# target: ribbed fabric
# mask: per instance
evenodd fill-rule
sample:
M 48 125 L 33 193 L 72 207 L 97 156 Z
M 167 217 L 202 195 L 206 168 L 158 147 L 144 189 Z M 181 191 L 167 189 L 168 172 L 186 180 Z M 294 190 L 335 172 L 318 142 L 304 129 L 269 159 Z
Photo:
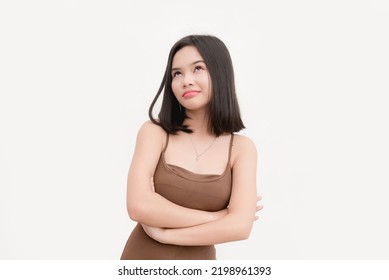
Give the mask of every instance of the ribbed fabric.
M 169 142 L 169 135 L 167 135 L 166 145 L 161 155 L 154 174 L 154 186 L 157 193 L 174 203 L 185 207 L 199 210 L 214 211 L 225 209 L 228 205 L 231 193 L 232 181 L 232 172 L 230 163 L 231 150 L 234 136 L 232 133 L 229 148 L 228 162 L 223 173 L 219 175 L 209 174 L 197 174 L 178 166 L 167 164 L 165 160 L 165 152 Z M 188 259 L 209 260 L 216 259 L 215 246 L 179 246 L 159 243 L 148 236 L 144 231 L 141 225 L 137 224 L 130 236 L 122 253 L 121 259 L 137 260 L 178 259 Z

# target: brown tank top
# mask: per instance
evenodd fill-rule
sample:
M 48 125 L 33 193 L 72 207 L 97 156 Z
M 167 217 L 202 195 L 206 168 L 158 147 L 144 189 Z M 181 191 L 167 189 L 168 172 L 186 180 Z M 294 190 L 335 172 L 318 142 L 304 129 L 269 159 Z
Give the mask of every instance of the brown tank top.
M 168 165 L 165 160 L 165 153 L 169 140 L 169 135 L 167 135 L 166 144 L 157 165 L 154 176 L 154 181 L 155 191 L 167 199 L 181 206 L 189 208 L 207 211 L 216 211 L 224 209 L 228 206 L 230 198 L 232 186 L 232 169 L 230 163 L 231 152 L 234 134 L 231 136 L 226 167 L 223 173 L 219 175 L 197 174 L 178 166 Z M 126 244 L 121 257 L 122 260 L 152 260 L 167 259 L 190 260 L 209 260 L 216 259 L 216 253 L 215 246 L 211 245 L 203 246 L 182 246 L 170 244 L 162 244 L 151 238 L 145 233 L 141 225 L 138 223 L 132 232 Z
M 228 160 L 224 171 L 221 175 L 207 174 L 197 174 L 178 166 L 167 164 L 165 160 L 165 154 L 169 141 L 169 135 L 168 133 L 165 147 L 161 155 L 154 174 L 154 181 L 155 191 L 169 200 L 179 205 L 193 209 L 209 211 L 216 211 L 224 209 L 228 206 L 231 193 L 232 177 L 232 172 L 230 164 L 231 151 L 234 136 L 232 133 L 228 153 Z

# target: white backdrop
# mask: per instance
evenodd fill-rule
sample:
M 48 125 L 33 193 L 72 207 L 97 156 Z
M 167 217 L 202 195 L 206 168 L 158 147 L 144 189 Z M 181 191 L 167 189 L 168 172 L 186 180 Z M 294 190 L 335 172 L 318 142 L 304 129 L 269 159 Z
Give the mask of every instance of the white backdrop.
M 118 259 L 134 223 L 127 216 L 125 200 L 127 170 L 131 160 L 137 129 L 147 118 L 148 107 L 160 84 L 170 48 L 175 41 L 191 33 L 216 35 L 225 42 L 233 58 L 240 104 L 247 129 L 241 133 L 251 137 L 257 145 L 259 156 L 258 190 L 263 196 L 264 209 L 248 240 L 217 246 L 219 259 L 389 259 L 389 226 L 387 221 L 389 189 L 388 79 L 389 75 L 388 4 L 384 1 L 275 1 L 208 1 L 102 1 L 73 0 L 61 1 L 0 1 L 0 259 Z

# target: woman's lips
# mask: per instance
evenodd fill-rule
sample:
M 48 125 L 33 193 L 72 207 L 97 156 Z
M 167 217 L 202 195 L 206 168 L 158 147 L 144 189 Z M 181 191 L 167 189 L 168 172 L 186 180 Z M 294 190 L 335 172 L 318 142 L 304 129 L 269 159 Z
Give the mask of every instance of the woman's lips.
M 183 96 L 185 98 L 190 98 L 195 96 L 199 94 L 200 91 L 188 91 L 184 93 Z

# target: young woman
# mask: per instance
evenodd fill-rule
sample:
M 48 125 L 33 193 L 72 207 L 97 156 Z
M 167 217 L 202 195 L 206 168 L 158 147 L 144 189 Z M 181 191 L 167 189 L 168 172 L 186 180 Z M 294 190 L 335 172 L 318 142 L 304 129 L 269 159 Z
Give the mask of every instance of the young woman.
M 257 206 L 256 181 L 257 158 L 255 144 L 248 138 L 234 133 L 244 128 L 240 113 L 235 91 L 233 67 L 229 53 L 223 42 L 214 36 L 192 35 L 181 39 L 171 48 L 165 73 L 160 88 L 149 109 L 150 120 L 143 124 L 138 133 L 136 145 L 128 176 L 127 205 L 130 218 L 138 223 L 129 238 L 120 259 L 216 259 L 214 244 L 246 239 L 248 238 L 255 218 L 255 213 L 263 207 Z M 158 120 L 153 118 L 153 108 L 163 90 L 163 98 Z

